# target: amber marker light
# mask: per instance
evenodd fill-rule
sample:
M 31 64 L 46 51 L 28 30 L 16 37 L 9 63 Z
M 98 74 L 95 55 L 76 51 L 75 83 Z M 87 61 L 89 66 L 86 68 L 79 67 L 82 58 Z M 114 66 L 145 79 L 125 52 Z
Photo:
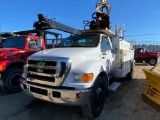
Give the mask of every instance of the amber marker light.
M 1 67 L 0 65 L 0 71 L 4 70 L 3 69 L 2 65 Z
M 83 74 L 82 77 L 82 81 L 84 82 L 88 82 L 88 83 L 92 81 L 93 77 L 93 73 L 88 73 L 90 74 Z

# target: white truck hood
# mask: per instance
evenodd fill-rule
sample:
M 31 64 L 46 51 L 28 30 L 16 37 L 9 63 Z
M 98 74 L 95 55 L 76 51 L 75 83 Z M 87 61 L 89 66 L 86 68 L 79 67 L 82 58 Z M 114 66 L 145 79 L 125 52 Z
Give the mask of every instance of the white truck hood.
M 29 58 L 45 58 L 60 57 L 66 57 L 71 59 L 72 60 L 76 60 L 74 59 L 78 60 L 88 58 L 93 57 L 91 58 L 95 57 L 96 58 L 98 54 L 99 57 L 99 53 L 97 49 L 100 49 L 97 47 L 93 48 L 56 48 L 44 50 L 36 53 L 30 56 Z

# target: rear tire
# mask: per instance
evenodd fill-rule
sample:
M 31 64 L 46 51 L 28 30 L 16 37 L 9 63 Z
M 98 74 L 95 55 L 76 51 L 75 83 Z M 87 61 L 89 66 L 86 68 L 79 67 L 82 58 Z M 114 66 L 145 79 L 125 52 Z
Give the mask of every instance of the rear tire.
M 88 104 L 85 106 L 81 106 L 83 114 L 89 118 L 94 119 L 98 117 L 102 111 L 105 103 L 106 91 L 105 81 L 101 78 L 98 78 L 95 83 L 92 89 L 91 90 L 91 91 Z
M 151 58 L 148 60 L 148 64 L 151 66 L 153 66 L 157 64 L 157 59 L 153 58 Z
M 14 93 L 20 92 L 22 90 L 20 86 L 19 78 L 21 78 L 22 73 L 22 69 L 18 67 L 14 67 L 12 68 L 8 68 L 10 69 L 6 70 L 2 77 L 1 89 L 5 92 L 13 94 Z

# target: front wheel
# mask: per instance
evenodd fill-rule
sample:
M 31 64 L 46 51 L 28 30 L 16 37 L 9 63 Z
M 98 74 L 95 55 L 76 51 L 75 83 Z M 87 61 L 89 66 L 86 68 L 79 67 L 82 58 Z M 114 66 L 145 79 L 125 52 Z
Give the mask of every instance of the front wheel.
M 91 91 L 91 92 L 88 104 L 85 106 L 81 106 L 83 114 L 92 119 L 97 118 L 99 116 L 103 109 L 105 103 L 106 89 L 105 82 L 102 78 L 98 78 L 95 83 Z
M 20 92 L 21 90 L 19 79 L 21 78 L 22 70 L 21 68 L 17 67 L 12 67 L 14 68 L 10 68 L 6 70 L 2 77 L 1 89 L 6 92 L 8 93 L 12 93 L 10 94 Z

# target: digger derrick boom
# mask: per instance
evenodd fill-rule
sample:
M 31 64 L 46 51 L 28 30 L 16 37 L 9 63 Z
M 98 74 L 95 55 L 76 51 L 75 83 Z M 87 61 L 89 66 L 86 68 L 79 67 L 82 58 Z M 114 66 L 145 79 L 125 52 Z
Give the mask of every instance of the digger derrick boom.
M 79 30 L 66 25 L 60 23 L 52 20 L 50 18 L 49 21 L 51 29 L 55 29 L 65 32 L 73 34 L 75 34 L 79 32 Z
M 58 22 L 51 19 L 45 18 L 42 14 L 38 14 L 38 17 L 39 21 L 36 21 L 33 26 L 34 27 L 37 29 L 44 29 L 42 30 L 51 29 L 55 29 L 65 32 L 73 34 L 77 34 L 79 31 L 79 30 L 69 26 L 63 24 Z

